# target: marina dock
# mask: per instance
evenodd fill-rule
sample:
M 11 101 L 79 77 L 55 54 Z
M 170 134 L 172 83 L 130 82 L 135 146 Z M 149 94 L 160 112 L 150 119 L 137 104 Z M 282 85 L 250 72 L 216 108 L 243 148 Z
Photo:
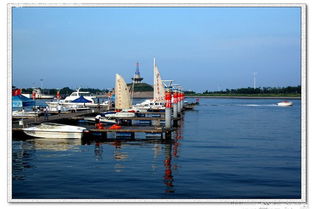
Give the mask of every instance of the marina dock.
M 121 129 L 109 129 L 110 126 L 105 126 L 104 129 L 96 129 L 94 125 L 90 125 L 90 120 L 89 122 L 85 121 L 86 124 L 84 126 L 89 130 L 83 136 L 88 137 L 103 139 L 121 138 L 128 139 L 135 139 L 140 132 L 146 135 L 146 138 L 171 139 L 171 135 L 173 131 L 175 131 L 178 126 L 179 122 L 178 121 L 182 119 L 182 115 L 174 119 L 173 120 L 173 126 L 170 128 L 166 128 L 161 124 L 165 124 L 165 112 L 145 112 L 143 113 L 137 113 L 136 117 L 121 117 L 117 119 L 117 120 L 122 127 Z M 90 116 L 94 117 L 102 111 L 95 109 L 91 110 L 87 110 L 71 113 L 73 112 L 66 112 L 58 114 L 49 115 L 47 119 L 44 115 L 36 117 L 14 120 L 12 123 L 12 133 L 21 137 L 25 137 L 22 128 L 42 123 L 48 122 L 65 124 L 75 124 L 79 121 L 83 121 L 85 117 Z
M 57 92 L 58 101 L 50 102 L 46 102 L 49 108 L 35 108 L 34 104 L 35 94 L 32 100 L 21 97 L 21 90 L 16 90 L 12 93 L 16 98 L 16 107 L 33 106 L 33 112 L 28 112 L 28 116 L 34 116 L 29 118 L 23 118 L 13 117 L 12 128 L 14 134 L 20 134 L 24 133 L 34 137 L 48 137 L 55 133 L 54 137 L 59 137 L 58 132 L 63 137 L 73 138 L 73 136 L 80 137 L 83 135 L 95 136 L 104 139 L 110 138 L 109 134 L 114 133 L 115 137 L 136 138 L 136 134 L 145 133 L 147 137 L 157 136 L 161 139 L 171 139 L 172 132 L 181 125 L 180 121 L 183 120 L 183 111 L 193 109 L 195 104 L 191 103 L 184 103 L 184 94 L 183 87 L 178 84 L 173 84 L 173 80 L 162 80 L 154 57 L 153 68 L 153 73 L 154 83 L 152 100 L 147 100 L 132 106 L 132 102 L 135 86 L 141 84 L 142 78 L 140 76 L 138 62 L 135 75 L 133 78 L 132 88 L 130 88 L 121 75 L 115 74 L 114 101 L 114 106 L 111 102 L 111 93 L 107 94 L 109 100 L 100 104 L 99 97 L 97 103 L 94 101 L 95 97 L 90 95 L 89 92 L 80 91 L 80 88 L 73 92 L 63 100 L 60 100 L 60 91 Z M 114 107 L 114 112 L 115 113 L 108 113 L 96 118 L 96 116 L 109 110 Z M 15 116 L 26 116 L 24 109 L 20 112 L 15 112 Z M 63 104 L 64 111 L 74 111 L 60 113 Z M 54 111 L 47 115 L 47 111 Z M 50 122 L 55 124 L 41 124 Z M 106 107 L 104 110 L 101 106 Z

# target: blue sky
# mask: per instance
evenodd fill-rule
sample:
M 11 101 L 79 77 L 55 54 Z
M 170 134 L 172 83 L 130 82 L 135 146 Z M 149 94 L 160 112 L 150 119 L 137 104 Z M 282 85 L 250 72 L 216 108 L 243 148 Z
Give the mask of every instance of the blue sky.
M 152 84 L 153 60 L 155 56 L 163 79 L 170 79 L 184 86 L 185 89 L 199 91 L 251 87 L 253 86 L 253 72 L 257 72 L 256 80 L 258 87 L 272 86 L 271 87 L 300 85 L 301 67 L 301 39 L 301 8 L 265 8 L 261 7 L 233 8 L 86 8 L 13 8 L 13 85 L 20 88 L 31 87 L 58 88 L 67 87 L 114 88 L 115 73 L 122 75 L 128 83 L 136 70 L 136 62 L 140 62 L 140 70 L 145 82 Z

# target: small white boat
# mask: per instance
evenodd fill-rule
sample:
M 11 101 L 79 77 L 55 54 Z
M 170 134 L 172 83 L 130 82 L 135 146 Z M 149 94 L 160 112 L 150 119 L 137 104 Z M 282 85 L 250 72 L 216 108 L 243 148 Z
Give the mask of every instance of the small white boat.
M 46 138 L 81 138 L 84 131 L 88 130 L 87 129 L 83 127 L 68 125 L 53 123 L 43 123 L 41 124 L 33 127 L 23 128 L 24 133 L 28 135 L 33 137 Z
M 131 117 L 135 117 L 135 113 L 133 112 L 116 112 L 112 113 L 104 114 L 104 117 L 109 118 L 120 118 Z
M 116 120 L 115 119 L 111 119 L 105 118 L 101 117 L 103 118 L 100 118 L 100 122 L 105 123 L 112 124 L 116 124 Z M 95 122 L 95 117 L 85 117 L 84 120 L 86 121 L 90 121 Z
M 290 101 L 283 101 L 276 104 L 279 106 L 291 106 L 294 104 Z
M 150 110 L 165 110 L 165 103 L 163 102 L 156 102 L 153 100 L 147 99 L 149 100 L 146 100 L 141 103 L 137 104 L 133 106 L 134 109 L 145 110 L 145 111 Z
M 52 95 L 47 95 L 42 93 L 41 90 L 42 89 L 34 89 L 32 94 L 23 94 L 21 95 L 25 96 L 29 98 L 40 99 L 52 99 L 55 97 Z

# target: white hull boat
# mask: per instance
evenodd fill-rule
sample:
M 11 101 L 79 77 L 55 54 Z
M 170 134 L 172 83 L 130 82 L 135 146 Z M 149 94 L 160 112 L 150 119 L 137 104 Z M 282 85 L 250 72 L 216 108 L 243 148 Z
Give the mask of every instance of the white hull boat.
M 288 106 L 292 106 L 294 104 L 292 102 L 288 101 L 283 101 L 276 104 L 279 106 L 284 106 L 284 107 Z
M 105 114 L 106 119 L 107 118 L 120 118 L 131 117 L 135 117 L 135 113 L 131 112 L 115 112 L 117 113 L 113 113 Z
M 69 109 L 81 108 L 98 107 L 98 106 L 103 107 L 107 107 L 108 105 L 108 101 L 99 104 L 95 102 L 96 97 L 89 94 L 91 93 L 87 92 L 83 92 L 79 90 L 81 89 L 76 89 L 78 90 L 74 92 L 69 96 L 68 96 L 63 100 L 54 101 L 50 102 L 46 102 L 46 103 L 49 107 L 50 108 L 54 108 L 60 105 Z M 87 100 L 91 102 L 82 103 L 76 102 L 71 102 L 77 99 L 82 96 Z
M 67 125 L 54 123 L 43 123 L 37 126 L 27 128 L 23 128 L 24 133 L 28 135 L 33 137 L 46 138 L 81 138 L 84 131 L 88 130 L 87 129 L 83 127 Z
M 93 102 L 93 98 L 94 99 L 97 97 L 90 95 L 90 92 L 84 92 L 79 90 L 81 89 L 76 89 L 78 90 L 72 93 L 71 94 L 71 95 L 66 97 L 64 100 L 64 102 L 70 102 L 75 101 L 73 100 L 80 98 L 78 97 L 82 96 L 86 99 L 92 102 Z
M 165 104 L 162 102 L 156 102 L 153 100 L 148 99 L 143 102 L 139 104 L 134 105 L 133 107 L 134 109 L 145 110 L 145 111 L 150 110 L 165 110 Z
M 115 119 L 101 118 L 100 117 L 100 122 L 104 123 L 115 124 L 116 124 L 116 120 Z M 85 117 L 84 120 L 86 121 L 90 121 L 95 122 L 95 118 L 93 117 Z
M 34 89 L 33 92 L 33 94 L 21 94 L 24 96 L 29 98 L 33 98 L 34 96 L 34 99 L 52 99 L 55 97 L 52 95 L 48 95 L 41 93 L 41 90 L 39 89 Z

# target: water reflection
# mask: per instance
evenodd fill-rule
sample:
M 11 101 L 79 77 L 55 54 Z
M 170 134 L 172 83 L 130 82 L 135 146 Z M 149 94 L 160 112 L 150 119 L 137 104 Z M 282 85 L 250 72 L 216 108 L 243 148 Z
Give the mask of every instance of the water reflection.
M 178 166 L 175 160 L 179 158 L 180 141 L 182 138 L 182 130 L 178 129 L 173 135 L 173 140 L 168 141 L 164 140 L 148 139 L 144 140 L 140 139 L 136 140 L 107 140 L 91 138 L 75 139 L 36 138 L 28 139 L 21 141 L 13 141 L 15 145 L 13 153 L 13 181 L 23 181 L 28 179 L 32 179 L 32 170 L 26 171 L 26 169 L 35 167 L 32 163 L 36 164 L 36 159 L 42 156 L 42 153 L 52 153 L 54 157 L 48 160 L 53 161 L 55 169 L 59 169 L 58 165 L 62 167 L 64 152 L 75 150 L 77 152 L 71 152 L 70 156 L 77 157 L 78 161 L 74 162 L 79 164 L 79 156 L 91 153 L 92 159 L 91 163 L 97 162 L 102 164 L 102 166 L 95 166 L 98 168 L 105 168 L 110 170 L 107 172 L 122 173 L 126 175 L 136 169 L 134 165 L 140 164 L 145 167 L 137 169 L 144 171 L 152 168 L 152 175 L 159 175 L 150 181 L 161 180 L 161 192 L 170 193 L 175 193 L 174 182 L 174 175 L 173 171 L 177 170 Z M 38 167 L 36 172 L 40 171 L 41 167 Z M 84 157 L 83 162 L 89 159 Z M 150 152 L 152 158 L 149 158 L 149 150 Z M 136 155 L 142 151 L 144 153 Z
M 173 187 L 174 187 L 173 182 L 174 181 L 172 173 L 172 168 L 171 164 L 172 156 L 171 152 L 172 150 L 172 144 L 165 144 L 165 156 L 164 165 L 165 169 L 164 178 L 164 183 L 167 187 L 166 186 L 165 192 L 170 193 L 175 191 Z
M 103 148 L 101 144 L 98 142 L 96 142 L 95 145 L 95 151 L 94 149 L 95 156 L 97 161 L 101 161 L 103 159 L 102 156 L 103 152 Z
M 172 165 L 173 164 L 172 160 L 173 162 L 172 155 L 175 159 L 179 158 L 179 154 L 180 142 L 178 142 L 182 139 L 183 133 L 184 120 L 180 120 L 180 128 L 177 129 L 174 133 L 174 138 L 172 142 L 173 143 L 167 143 L 163 146 L 165 146 L 165 153 L 164 151 L 165 156 L 164 165 L 165 169 L 164 176 L 164 183 L 166 186 L 165 192 L 168 193 L 173 193 L 175 192 L 174 183 L 174 178 L 172 169 L 177 170 L 178 166 L 176 162 Z
M 17 141 L 12 143 L 12 180 L 25 180 L 26 176 L 24 175 L 24 171 L 35 166 L 32 163 L 32 156 L 35 151 L 33 148 L 32 144 L 25 142 L 21 141 Z
M 35 138 L 31 139 L 28 139 L 27 142 L 31 143 L 33 146 L 35 150 L 41 150 L 60 151 L 64 151 L 68 150 L 73 149 L 73 147 L 81 145 L 81 139 L 65 139 L 57 138 L 59 139 L 53 138 Z
M 122 142 L 120 141 L 115 141 L 111 143 L 111 145 L 115 146 L 114 155 L 114 159 L 118 161 L 125 159 L 129 158 L 128 157 L 127 153 L 121 151 L 122 149 Z

